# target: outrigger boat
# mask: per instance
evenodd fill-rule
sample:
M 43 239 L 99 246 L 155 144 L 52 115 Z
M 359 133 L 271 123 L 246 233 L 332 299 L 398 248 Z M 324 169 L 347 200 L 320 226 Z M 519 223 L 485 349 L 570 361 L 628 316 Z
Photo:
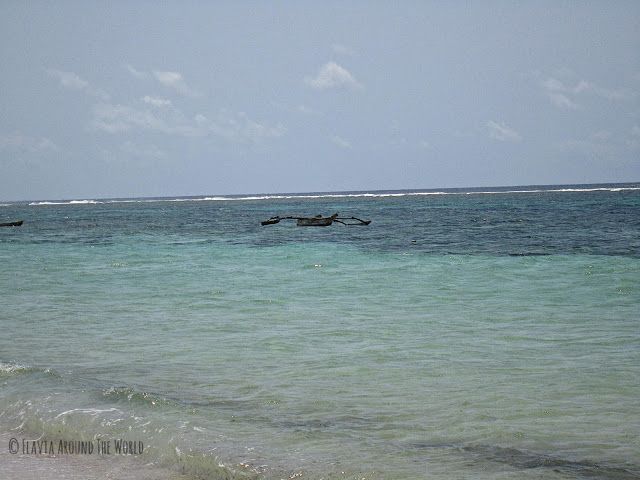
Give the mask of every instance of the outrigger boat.
M 346 225 L 369 225 L 372 220 L 364 220 L 354 217 L 339 217 L 338 212 L 328 217 L 323 217 L 321 214 L 314 217 L 304 217 L 288 216 L 282 217 L 278 216 L 274 216 L 260 223 L 264 226 L 267 225 L 276 224 L 283 220 L 296 220 L 297 226 L 330 226 L 334 222 Z
M 23 220 L 18 220 L 20 221 L 8 222 L 4 223 L 0 223 L 0 227 L 15 227 L 20 226 L 23 224 Z

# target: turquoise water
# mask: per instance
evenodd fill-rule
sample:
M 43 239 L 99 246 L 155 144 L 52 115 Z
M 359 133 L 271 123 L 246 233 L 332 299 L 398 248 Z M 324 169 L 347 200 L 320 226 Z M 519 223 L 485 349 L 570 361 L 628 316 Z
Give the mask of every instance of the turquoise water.
M 24 227 L 0 229 L 0 281 L 4 306 L 0 318 L 0 428 L 12 437 L 62 439 L 126 438 L 145 442 L 143 460 L 198 478 L 333 478 L 406 479 L 640 478 L 640 184 L 353 194 L 213 197 L 119 201 L 5 203 L 0 209 L 0 220 L 25 219 Z M 262 227 L 260 221 L 274 215 L 329 213 L 372 219 L 369 227 L 298 228 L 292 222 Z

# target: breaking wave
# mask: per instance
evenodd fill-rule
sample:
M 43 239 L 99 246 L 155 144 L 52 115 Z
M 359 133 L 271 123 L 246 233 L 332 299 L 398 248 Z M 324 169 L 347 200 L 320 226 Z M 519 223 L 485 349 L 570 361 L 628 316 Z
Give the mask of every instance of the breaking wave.
M 10 376 L 14 376 L 33 373 L 43 373 L 49 375 L 56 376 L 60 376 L 55 372 L 48 368 L 41 368 L 33 367 L 26 365 L 8 362 L 4 362 L 0 361 L 0 378 L 4 376 L 6 377 Z
M 69 201 L 59 201 L 57 202 L 53 201 L 49 201 L 33 202 L 29 203 L 30 206 L 47 205 L 75 205 L 94 204 L 98 204 L 105 203 L 104 201 L 90 200 L 71 200 Z
M 102 393 L 103 397 L 107 398 L 114 401 L 121 401 L 139 403 L 148 406 L 173 405 L 177 405 L 177 403 L 165 397 L 164 396 L 137 390 L 131 387 L 111 387 L 106 389 Z
M 122 199 L 51 201 L 38 201 L 29 203 L 30 206 L 63 205 L 107 204 L 122 203 L 186 202 L 221 201 L 240 201 L 283 200 L 294 199 L 298 200 L 311 199 L 354 198 L 375 198 L 398 197 L 427 196 L 454 195 L 488 195 L 511 194 L 558 193 L 614 192 L 639 191 L 640 187 L 631 186 L 627 187 L 603 187 L 581 188 L 541 188 L 508 190 L 434 191 L 385 191 L 363 192 L 347 192 L 299 194 L 273 194 L 238 196 L 216 196 L 160 198 Z

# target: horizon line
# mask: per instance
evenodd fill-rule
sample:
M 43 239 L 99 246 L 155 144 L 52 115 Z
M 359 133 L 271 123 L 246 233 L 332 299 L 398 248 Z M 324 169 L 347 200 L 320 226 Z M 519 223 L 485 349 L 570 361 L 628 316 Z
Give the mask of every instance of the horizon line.
M 212 199 L 241 199 L 245 197 L 262 197 L 266 196 L 283 197 L 299 197 L 325 195 L 358 195 L 382 193 L 400 193 L 404 192 L 411 193 L 430 193 L 458 191 L 469 191 L 469 193 L 483 193 L 472 191 L 480 189 L 503 189 L 507 188 L 518 189 L 535 187 L 549 189 L 553 187 L 574 187 L 578 186 L 587 187 L 640 184 L 639 180 L 629 182 L 568 183 L 550 184 L 531 184 L 509 185 L 479 186 L 451 187 L 417 188 L 387 189 L 347 190 L 292 192 L 265 192 L 230 194 L 213 194 L 209 193 L 178 195 L 148 196 L 135 196 L 131 197 L 115 196 L 84 196 L 61 198 L 6 200 L 0 200 L 12 204 L 28 202 L 88 202 L 127 200 L 187 199 L 202 197 L 208 197 Z M 509 193 L 499 191 L 493 192 L 486 193 Z

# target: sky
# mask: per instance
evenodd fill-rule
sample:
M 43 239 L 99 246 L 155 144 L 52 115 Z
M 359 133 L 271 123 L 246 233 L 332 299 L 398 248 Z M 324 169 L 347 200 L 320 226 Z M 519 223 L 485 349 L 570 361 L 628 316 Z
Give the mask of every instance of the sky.
M 51 2 L 0 1 L 0 200 L 21 200 L 399 189 L 640 181 L 640 2 L 636 1 L 315 1 L 175 1 Z

